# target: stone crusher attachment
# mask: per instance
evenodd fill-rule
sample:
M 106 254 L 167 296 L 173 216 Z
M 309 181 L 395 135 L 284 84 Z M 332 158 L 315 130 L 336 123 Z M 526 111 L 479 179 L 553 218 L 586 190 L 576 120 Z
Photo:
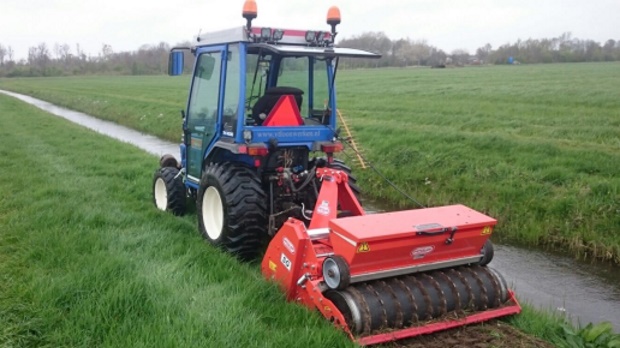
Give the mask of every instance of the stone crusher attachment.
M 343 172 L 327 168 L 319 168 L 316 176 L 322 179 L 320 192 L 308 227 L 299 219 L 289 218 L 277 233 L 270 243 L 261 266 L 264 276 L 280 283 L 288 299 L 316 309 L 361 345 L 370 345 L 411 337 L 519 313 L 522 309 L 502 276 L 495 270 L 485 265 L 491 259 L 486 244 L 496 223 L 494 219 L 462 205 L 456 205 L 378 214 L 366 215 L 347 183 L 349 177 Z

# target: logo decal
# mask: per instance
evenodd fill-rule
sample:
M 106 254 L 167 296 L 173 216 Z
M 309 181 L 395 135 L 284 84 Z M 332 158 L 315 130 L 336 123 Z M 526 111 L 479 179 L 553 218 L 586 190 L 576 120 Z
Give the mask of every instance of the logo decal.
M 359 244 L 357 250 L 358 253 L 368 252 L 370 251 L 370 247 L 368 243 L 366 242 L 362 242 L 364 243 Z
M 492 233 L 492 230 L 490 226 L 485 226 L 482 231 L 481 235 L 487 235 Z
M 411 252 L 411 256 L 415 259 L 420 259 L 433 252 L 435 248 L 434 246 L 426 246 L 422 247 L 419 247 L 415 249 Z
M 281 255 L 281 260 L 280 258 L 281 263 L 285 266 L 286 269 L 290 271 L 291 269 L 291 262 L 288 258 L 283 252 Z
M 283 244 L 293 255 L 295 252 L 295 248 L 291 241 L 288 238 L 284 237 L 283 240 Z
M 317 213 L 321 215 L 327 216 L 330 212 L 329 203 L 327 200 L 324 200 L 317 209 Z

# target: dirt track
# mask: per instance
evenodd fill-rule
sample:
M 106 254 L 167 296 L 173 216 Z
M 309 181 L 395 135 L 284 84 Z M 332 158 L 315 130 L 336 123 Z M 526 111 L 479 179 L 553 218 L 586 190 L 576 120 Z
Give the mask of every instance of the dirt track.
M 503 322 L 499 321 L 492 321 L 488 323 L 477 325 L 472 325 L 412 339 L 385 345 L 383 347 L 404 348 L 488 348 L 492 347 L 497 348 L 553 348 L 554 345 L 536 338 L 526 335 L 518 330 Z

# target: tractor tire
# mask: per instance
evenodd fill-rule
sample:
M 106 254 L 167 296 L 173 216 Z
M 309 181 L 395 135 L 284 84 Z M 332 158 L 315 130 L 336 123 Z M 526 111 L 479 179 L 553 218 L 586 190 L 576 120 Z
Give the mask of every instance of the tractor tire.
M 178 177 L 179 171 L 176 167 L 164 167 L 157 170 L 154 175 L 153 182 L 153 202 L 158 209 L 170 212 L 177 216 L 185 215 L 186 209 L 186 189 L 181 177 L 179 175 Z
M 211 244 L 232 254 L 244 261 L 254 261 L 263 251 L 263 244 L 267 234 L 267 197 L 261 186 L 260 177 L 250 168 L 233 163 L 209 164 L 203 172 L 197 199 L 197 212 L 199 229 L 204 238 L 208 240 Z
M 174 167 L 180 169 L 180 165 L 174 156 L 170 154 L 164 154 L 160 159 L 160 166 L 161 168 L 168 167 Z
M 361 205 L 360 195 L 361 197 L 361 190 L 357 184 L 357 179 L 352 173 L 352 169 L 348 166 L 347 166 L 345 162 L 339 159 L 334 159 L 331 165 L 326 165 L 330 168 L 340 170 L 344 172 L 348 175 L 349 179 L 348 183 L 351 189 L 357 198 Z
M 361 190 L 357 184 L 357 179 L 352 173 L 352 169 L 342 160 L 334 158 L 333 162 L 330 164 L 327 163 L 327 159 L 323 157 L 318 157 L 320 158 L 315 158 L 310 161 L 309 167 L 315 167 L 321 168 L 326 167 L 343 171 L 348 175 L 349 179 L 348 183 L 352 191 L 355 195 L 359 202 L 362 204 L 361 197 Z M 320 182 L 318 186 L 320 189 Z

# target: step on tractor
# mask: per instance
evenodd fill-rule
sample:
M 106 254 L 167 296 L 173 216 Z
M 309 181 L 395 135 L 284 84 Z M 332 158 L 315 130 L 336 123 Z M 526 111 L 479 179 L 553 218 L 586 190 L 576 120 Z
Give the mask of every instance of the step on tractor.
M 329 8 L 327 19 L 330 30 L 295 30 L 253 26 L 252 21 L 258 16 L 255 0 L 247 0 L 242 8 L 245 25 L 227 30 L 199 35 L 193 47 L 175 47 L 170 52 L 169 75 L 182 75 L 186 53 L 193 55 L 193 72 L 187 105 L 183 113 L 183 131 L 179 161 L 171 154 L 162 156 L 153 180 L 153 198 L 157 208 L 178 215 L 185 214 L 187 201 L 195 200 L 199 231 L 211 244 L 244 260 L 256 260 L 262 256 L 261 269 L 265 277 L 280 284 L 288 299 L 318 311 L 360 344 L 369 345 L 421 335 L 521 312 L 519 304 L 500 273 L 487 266 L 494 254 L 489 239 L 497 220 L 462 205 L 455 205 L 366 215 L 359 198 L 360 192 L 350 168 L 334 156 L 343 150 L 336 124 L 337 105 L 335 81 L 340 58 L 374 59 L 380 55 L 358 49 L 335 47 L 336 29 L 341 20 L 339 8 Z

